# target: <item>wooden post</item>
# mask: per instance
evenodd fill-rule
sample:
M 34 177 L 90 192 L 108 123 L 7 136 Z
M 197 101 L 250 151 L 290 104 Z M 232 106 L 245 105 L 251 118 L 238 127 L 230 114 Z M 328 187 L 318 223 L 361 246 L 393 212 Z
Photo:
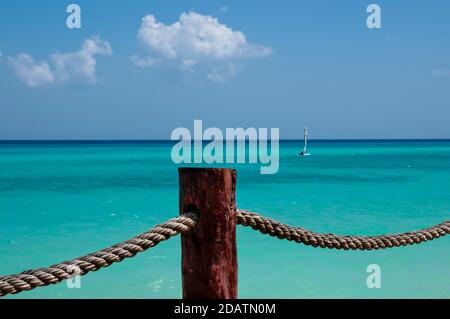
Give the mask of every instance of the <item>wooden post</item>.
M 195 209 L 199 211 L 200 217 L 198 225 L 190 232 L 181 236 L 182 248 L 182 276 L 183 298 L 188 299 L 206 298 L 211 299 L 237 299 L 237 261 L 236 238 L 236 206 L 235 197 L 236 171 L 231 169 L 211 168 L 179 168 L 179 205 L 180 213 L 191 211 Z

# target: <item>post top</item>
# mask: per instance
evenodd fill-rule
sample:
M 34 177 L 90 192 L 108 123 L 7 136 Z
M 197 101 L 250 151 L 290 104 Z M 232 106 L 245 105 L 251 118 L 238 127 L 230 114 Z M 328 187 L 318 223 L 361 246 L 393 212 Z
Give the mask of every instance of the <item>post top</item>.
M 222 173 L 229 172 L 236 172 L 236 170 L 235 169 L 227 168 L 220 168 L 202 167 L 179 167 L 178 170 L 179 173 L 184 172 L 188 172 L 190 171 L 199 173 L 200 172 L 217 172 L 215 173 L 224 172 Z

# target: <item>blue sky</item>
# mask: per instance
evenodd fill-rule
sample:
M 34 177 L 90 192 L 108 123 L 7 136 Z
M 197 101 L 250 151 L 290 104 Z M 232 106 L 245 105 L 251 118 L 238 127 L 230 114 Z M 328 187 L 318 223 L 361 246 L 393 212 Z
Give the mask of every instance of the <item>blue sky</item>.
M 80 5 L 82 26 L 79 30 L 66 28 L 66 7 L 70 1 L 0 1 L 0 139 L 169 139 L 172 129 L 181 126 L 192 128 L 194 119 L 203 119 L 203 126 L 230 127 L 280 127 L 280 138 L 302 138 L 302 126 L 309 126 L 310 138 L 450 138 L 450 1 L 257 1 L 253 0 L 153 1 L 72 1 Z M 375 2 L 381 6 L 382 29 L 368 29 L 366 25 L 366 6 Z M 203 48 L 193 45 L 198 29 L 212 31 Z M 142 24 L 142 18 L 153 15 L 155 29 L 147 29 Z M 187 16 L 178 27 L 172 26 L 184 12 Z M 218 19 L 211 22 L 207 16 Z M 156 43 L 155 37 L 164 40 Z

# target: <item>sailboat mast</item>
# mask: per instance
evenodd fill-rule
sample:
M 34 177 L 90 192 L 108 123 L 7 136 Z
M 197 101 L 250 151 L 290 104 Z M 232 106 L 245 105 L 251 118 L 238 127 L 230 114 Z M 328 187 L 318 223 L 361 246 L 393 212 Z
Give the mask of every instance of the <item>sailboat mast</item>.
M 305 154 L 307 150 L 307 136 L 308 134 L 306 126 L 304 129 L 304 150 Z

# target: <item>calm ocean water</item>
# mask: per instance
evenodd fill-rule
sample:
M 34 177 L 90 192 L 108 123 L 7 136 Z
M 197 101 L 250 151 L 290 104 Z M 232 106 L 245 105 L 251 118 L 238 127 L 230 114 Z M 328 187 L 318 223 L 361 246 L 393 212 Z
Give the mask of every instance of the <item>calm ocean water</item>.
M 51 264 L 85 254 L 129 238 L 177 214 L 178 202 L 177 166 L 172 163 L 170 156 L 171 145 L 162 143 L 148 144 L 0 144 L 0 274 L 4 275 Z M 312 156 L 300 159 L 296 155 L 302 143 L 281 143 L 280 173 L 273 175 L 259 175 L 259 165 L 238 165 L 237 203 L 239 207 L 255 210 L 284 222 L 322 232 L 365 234 L 371 235 L 406 231 L 424 227 L 450 219 L 450 141 L 330 142 L 310 141 Z M 262 235 L 250 229 L 238 227 L 239 297 L 309 298 L 328 297 L 348 297 L 363 298 L 400 297 L 450 298 L 450 237 L 419 245 L 388 250 L 363 252 L 326 250 L 304 246 Z M 181 296 L 180 243 L 177 237 L 133 258 L 81 278 L 81 289 L 69 289 L 64 283 L 23 293 L 11 298 L 177 298 Z M 381 289 L 368 289 L 366 266 L 377 263 L 381 268 Z

